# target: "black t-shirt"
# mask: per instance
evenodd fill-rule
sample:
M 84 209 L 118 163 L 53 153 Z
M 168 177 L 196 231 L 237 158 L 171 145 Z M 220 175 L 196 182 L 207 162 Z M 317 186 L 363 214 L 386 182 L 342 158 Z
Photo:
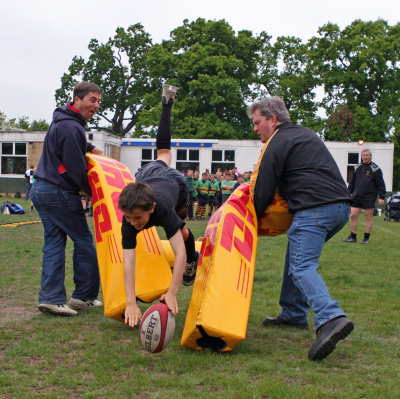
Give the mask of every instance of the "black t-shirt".
M 151 214 L 149 221 L 145 227 L 145 229 L 155 226 L 162 226 L 164 229 L 168 239 L 169 239 L 180 229 L 186 224 L 178 215 L 175 208 L 178 201 L 179 193 L 179 185 L 174 181 L 164 177 L 162 178 L 152 178 L 146 181 L 153 191 L 156 204 L 153 215 Z M 133 226 L 126 221 L 125 217 L 123 217 L 121 230 L 122 232 L 122 243 L 123 249 L 132 249 L 136 248 L 136 236 L 140 231 L 136 230 Z

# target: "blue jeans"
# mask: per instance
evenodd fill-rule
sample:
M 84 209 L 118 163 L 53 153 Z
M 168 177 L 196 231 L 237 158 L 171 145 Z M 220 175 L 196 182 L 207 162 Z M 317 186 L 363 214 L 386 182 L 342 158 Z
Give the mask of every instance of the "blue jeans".
M 65 274 L 65 251 L 67 235 L 71 238 L 74 244 L 73 265 L 75 289 L 71 297 L 84 300 L 92 300 L 98 297 L 100 281 L 96 250 L 93 242 L 93 238 L 88 226 L 80 198 L 78 193 L 65 191 L 58 186 L 43 180 L 36 180 L 31 191 L 31 198 L 35 207 L 39 212 L 44 228 L 44 238 L 41 289 L 39 293 L 39 303 L 66 304 L 66 293 L 64 284 Z
M 280 298 L 280 304 L 282 308 L 280 315 L 283 319 L 294 322 L 307 322 L 307 314 L 311 307 L 314 312 L 314 326 L 316 330 L 323 324 L 334 318 L 345 314 L 336 301 L 331 298 L 327 287 L 322 278 L 317 272 L 319 259 L 325 242 L 342 229 L 349 219 L 350 205 L 343 202 L 328 204 L 296 212 L 291 226 L 287 232 L 288 242 L 283 279 Z
M 27 183 L 26 185 L 26 189 L 25 198 L 27 200 L 29 200 L 30 190 L 31 192 L 32 185 L 31 183 Z

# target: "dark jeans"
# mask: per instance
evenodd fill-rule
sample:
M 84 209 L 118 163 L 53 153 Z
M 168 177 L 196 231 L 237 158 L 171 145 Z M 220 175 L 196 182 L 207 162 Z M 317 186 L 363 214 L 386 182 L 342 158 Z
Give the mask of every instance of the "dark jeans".
M 26 189 L 25 198 L 27 200 L 29 200 L 30 190 L 31 192 L 32 185 L 31 183 L 27 183 L 26 185 Z
M 65 274 L 65 249 L 68 235 L 74 242 L 73 265 L 75 289 L 71 297 L 84 300 L 92 300 L 98 297 L 100 281 L 96 250 L 93 241 L 82 206 L 79 194 L 74 192 L 68 192 L 49 182 L 42 180 L 37 180 L 34 184 L 31 191 L 31 197 L 35 207 L 38 211 L 43 223 L 44 231 L 43 261 L 42 270 L 41 289 L 39 293 L 39 303 L 66 304 L 66 292 L 64 284 Z

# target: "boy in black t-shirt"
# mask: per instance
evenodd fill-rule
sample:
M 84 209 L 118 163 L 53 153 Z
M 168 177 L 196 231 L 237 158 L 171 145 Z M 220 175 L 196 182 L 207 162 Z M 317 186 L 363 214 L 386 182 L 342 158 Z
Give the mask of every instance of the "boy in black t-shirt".
M 132 327 L 136 326 L 142 317 L 141 312 L 136 302 L 135 287 L 135 257 L 136 237 L 139 232 L 153 226 L 163 226 L 175 256 L 175 261 L 172 280 L 168 292 L 160 297 L 160 301 L 164 301 L 174 315 L 178 312 L 177 295 L 181 281 L 185 285 L 193 285 L 197 266 L 198 254 L 195 250 L 194 237 L 190 230 L 185 227 L 185 219 L 187 215 L 188 199 L 188 187 L 185 177 L 175 169 L 169 167 L 172 159 L 171 150 L 171 140 L 170 117 L 173 102 L 177 91 L 177 87 L 165 85 L 163 90 L 162 105 L 162 111 L 156 140 L 157 150 L 157 160 L 149 163 L 139 170 L 135 176 L 137 182 L 128 184 L 122 191 L 119 198 L 119 207 L 124 213 L 122 224 L 122 239 L 124 266 L 124 279 L 127 298 L 127 307 L 125 311 L 125 323 Z

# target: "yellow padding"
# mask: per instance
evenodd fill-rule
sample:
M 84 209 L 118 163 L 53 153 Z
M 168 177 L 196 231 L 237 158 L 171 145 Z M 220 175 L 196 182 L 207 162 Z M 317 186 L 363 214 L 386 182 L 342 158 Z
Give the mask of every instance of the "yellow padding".
M 118 208 L 118 201 L 120 193 L 127 184 L 135 180 L 127 167 L 121 163 L 112 159 L 98 155 L 86 154 L 88 173 L 88 178 L 92 193 L 93 211 L 96 245 L 103 295 L 105 316 L 121 321 L 126 307 L 126 294 L 124 284 L 124 271 L 122 247 L 121 226 L 123 214 Z M 168 290 L 172 277 L 171 271 L 164 253 L 163 248 L 156 229 L 153 227 L 140 233 L 137 237 L 135 286 L 137 299 L 146 302 L 150 302 L 156 299 Z
M 276 190 L 273 202 L 270 204 L 258 222 L 258 234 L 262 236 L 275 236 L 286 233 L 292 222 L 293 218 L 293 214 L 289 213 L 287 201 L 279 194 L 277 190 Z
M 175 255 L 173 251 L 170 243 L 169 240 L 161 240 L 162 246 L 168 263 L 171 268 L 175 267 L 174 266 L 175 259 Z M 196 241 L 195 242 L 195 247 L 196 251 L 200 252 L 202 243 L 203 242 L 198 240 Z
M 206 346 L 218 351 L 230 351 L 245 338 L 247 326 L 253 283 L 258 235 L 257 230 L 258 225 L 253 203 L 249 193 L 249 185 L 243 185 L 232 193 L 228 200 L 218 210 L 209 221 L 203 240 L 197 272 L 191 299 L 181 341 L 182 345 L 198 350 Z

